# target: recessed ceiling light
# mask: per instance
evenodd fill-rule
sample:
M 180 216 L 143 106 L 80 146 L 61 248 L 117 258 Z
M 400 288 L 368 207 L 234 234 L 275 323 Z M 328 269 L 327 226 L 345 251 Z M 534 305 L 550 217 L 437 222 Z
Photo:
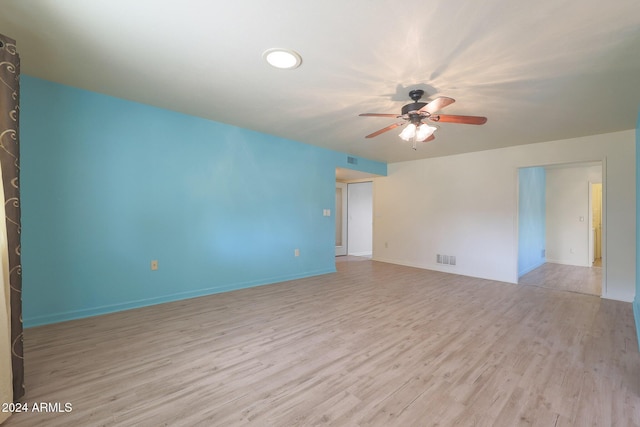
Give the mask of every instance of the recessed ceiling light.
M 273 48 L 275 49 L 268 49 L 263 53 L 263 57 L 271 66 L 282 69 L 294 69 L 300 66 L 302 61 L 301 56 L 297 52 L 287 49 Z

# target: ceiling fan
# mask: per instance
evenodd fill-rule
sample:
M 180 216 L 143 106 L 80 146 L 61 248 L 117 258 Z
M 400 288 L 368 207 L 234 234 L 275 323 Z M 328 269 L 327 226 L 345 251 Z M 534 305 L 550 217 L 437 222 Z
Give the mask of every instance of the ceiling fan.
M 428 103 L 419 101 L 424 94 L 423 90 L 418 89 L 409 91 L 409 96 L 414 102 L 403 106 L 400 115 L 393 114 L 373 113 L 365 113 L 358 115 L 365 117 L 383 117 L 400 118 L 404 121 L 397 122 L 368 135 L 364 138 L 372 138 L 390 130 L 408 123 L 408 126 L 398 135 L 403 139 L 407 141 L 413 141 L 413 148 L 415 151 L 417 142 L 427 142 L 435 139 L 433 134 L 437 128 L 424 123 L 423 120 L 429 120 L 435 122 L 442 122 L 479 125 L 486 123 L 487 117 L 475 116 L 452 115 L 434 114 L 443 108 L 455 102 L 454 99 L 447 97 L 439 97 Z

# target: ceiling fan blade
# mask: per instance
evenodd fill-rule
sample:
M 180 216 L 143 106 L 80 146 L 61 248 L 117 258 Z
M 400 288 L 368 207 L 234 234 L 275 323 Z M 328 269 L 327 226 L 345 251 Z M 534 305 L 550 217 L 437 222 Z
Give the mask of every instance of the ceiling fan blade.
M 387 117 L 396 118 L 399 116 L 396 114 L 392 114 L 374 113 L 362 113 L 364 114 L 359 114 L 359 116 L 368 117 Z
M 431 115 L 430 120 L 437 122 L 442 122 L 464 124 L 481 125 L 487 122 L 487 117 L 475 116 L 451 115 Z
M 401 126 L 405 124 L 405 122 L 399 122 L 388 126 L 373 133 L 366 136 L 365 138 L 372 138 L 377 136 L 383 133 L 393 129 L 399 126 Z
M 433 100 L 419 110 L 419 113 L 424 113 L 424 112 L 432 114 L 451 104 L 455 102 L 455 99 L 447 97 L 438 97 Z

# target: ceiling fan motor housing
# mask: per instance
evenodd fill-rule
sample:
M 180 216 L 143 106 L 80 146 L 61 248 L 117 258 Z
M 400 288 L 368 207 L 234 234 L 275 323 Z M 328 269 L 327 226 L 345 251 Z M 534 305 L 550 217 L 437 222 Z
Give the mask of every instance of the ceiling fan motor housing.
M 422 97 L 424 95 L 424 91 L 420 89 L 416 89 L 409 92 L 409 97 L 415 102 L 410 104 L 403 106 L 401 111 L 402 115 L 406 116 L 408 115 L 412 123 L 419 123 L 421 118 L 418 111 L 428 104 L 424 102 L 418 102 Z
M 402 115 L 406 115 L 412 113 L 419 114 L 418 111 L 422 108 L 428 104 L 424 102 L 414 102 L 403 106 L 401 111 Z

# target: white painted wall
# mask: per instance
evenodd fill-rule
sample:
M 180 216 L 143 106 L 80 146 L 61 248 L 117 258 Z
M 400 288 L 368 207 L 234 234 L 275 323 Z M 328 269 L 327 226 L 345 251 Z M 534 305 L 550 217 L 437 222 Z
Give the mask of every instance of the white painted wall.
M 603 183 L 605 187 L 607 264 L 603 297 L 631 302 L 635 293 L 635 138 L 633 130 L 615 133 L 512 147 L 507 148 L 392 164 L 388 164 L 388 176 L 374 179 L 374 234 L 373 257 L 376 260 L 514 283 L 517 283 L 517 168 L 576 162 L 604 161 Z M 437 253 L 457 256 L 457 266 L 437 265 L 435 259 Z
M 372 255 L 373 223 L 373 182 L 364 182 L 360 183 L 348 183 L 348 255 L 367 256 Z
M 586 166 L 572 165 L 574 166 L 546 168 L 546 254 L 548 262 L 571 265 L 590 267 L 591 263 L 589 245 L 592 232 L 589 193 L 591 182 L 602 182 L 602 166 Z

